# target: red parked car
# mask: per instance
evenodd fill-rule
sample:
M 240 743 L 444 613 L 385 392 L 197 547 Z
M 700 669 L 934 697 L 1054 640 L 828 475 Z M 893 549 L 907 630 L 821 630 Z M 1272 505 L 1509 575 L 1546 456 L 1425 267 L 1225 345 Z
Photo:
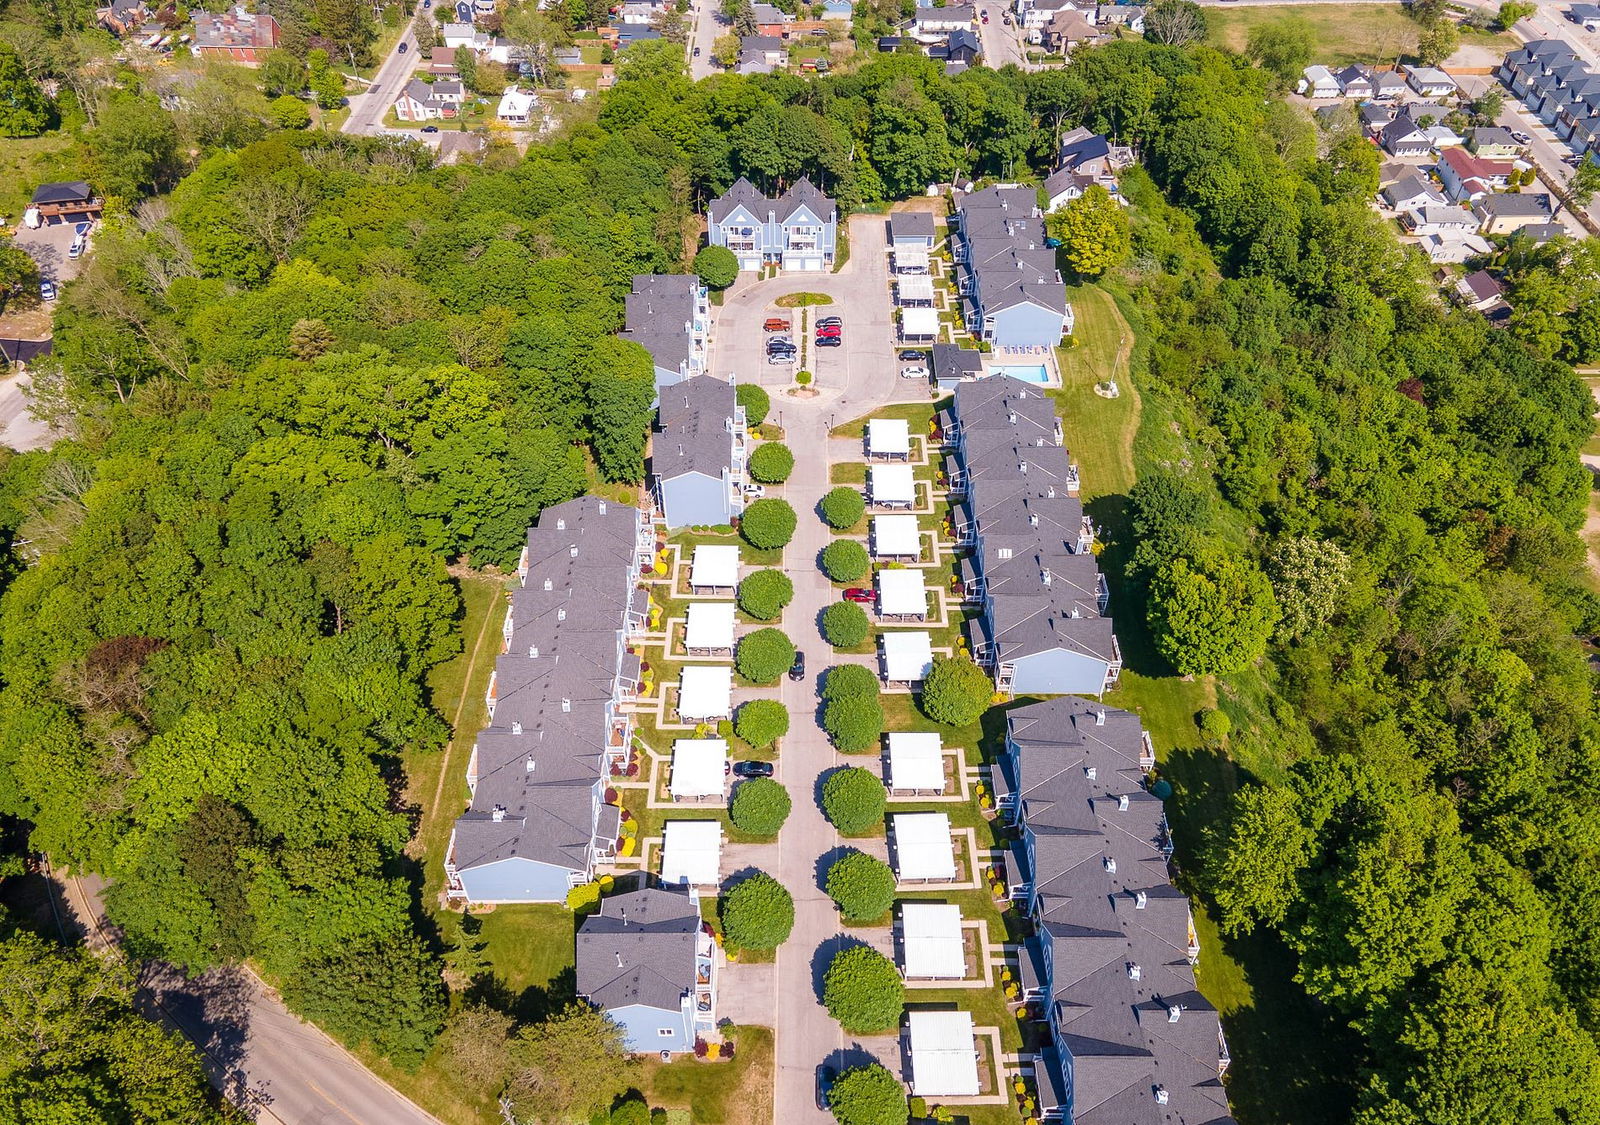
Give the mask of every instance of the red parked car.
M 842 326 L 838 325 L 828 325 L 817 328 L 816 334 L 818 338 L 829 337 L 838 337 L 842 336 Z
M 864 603 L 872 603 L 875 599 L 874 591 L 867 588 L 847 588 L 843 593 L 843 597 L 851 602 Z

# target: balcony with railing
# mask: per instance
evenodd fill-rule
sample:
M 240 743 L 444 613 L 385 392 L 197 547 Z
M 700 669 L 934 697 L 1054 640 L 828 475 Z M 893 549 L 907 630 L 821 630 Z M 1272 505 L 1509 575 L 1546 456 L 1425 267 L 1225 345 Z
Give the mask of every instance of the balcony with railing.
M 459 871 L 455 862 L 454 851 L 456 839 L 453 829 L 448 846 L 444 864 L 444 870 L 446 878 L 445 890 L 448 898 L 457 900 L 466 898 L 466 891 L 460 878 Z
M 1098 611 L 1102 616 L 1106 615 L 1109 606 L 1110 594 L 1108 583 L 1104 574 L 1096 572 L 1097 604 Z
M 1141 746 L 1139 762 L 1141 769 L 1147 772 L 1155 767 L 1156 761 L 1156 756 L 1150 734 L 1141 727 Z
M 1112 638 L 1112 659 L 1108 664 L 1103 691 L 1109 690 L 1117 683 L 1122 667 L 1122 660 L 1119 643 L 1113 633 Z
M 490 676 L 484 699 L 486 711 L 489 719 L 493 720 L 497 697 L 497 670 L 492 670 Z

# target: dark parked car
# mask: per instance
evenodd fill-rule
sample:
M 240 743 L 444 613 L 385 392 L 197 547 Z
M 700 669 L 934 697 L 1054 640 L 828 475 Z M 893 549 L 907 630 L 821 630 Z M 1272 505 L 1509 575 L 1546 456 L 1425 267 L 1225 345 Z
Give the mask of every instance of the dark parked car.
M 815 322 L 818 328 L 829 326 L 842 326 L 842 318 L 835 315 L 832 315 L 820 318 Z
M 425 125 L 420 131 L 424 133 L 436 133 L 440 131 L 438 126 L 434 125 Z
M 816 1102 L 818 1110 L 829 1111 L 827 1098 L 828 1093 L 837 1077 L 837 1072 L 835 1068 L 826 1064 L 817 1067 L 816 1074 Z
M 847 588 L 843 593 L 843 597 L 848 601 L 860 603 L 872 603 L 875 599 L 874 592 L 868 588 Z
M 403 42 L 398 45 L 397 53 L 402 54 L 406 53 L 409 49 L 409 44 Z
M 746 779 L 761 778 L 772 778 L 774 771 L 773 763 L 763 761 L 740 761 L 733 764 L 732 771 L 735 776 Z
M 835 347 L 842 346 L 843 341 L 841 336 L 821 336 L 816 339 L 815 343 L 817 347 Z
M 903 350 L 898 353 L 899 360 L 904 363 L 921 363 L 926 364 L 930 358 L 928 352 L 921 350 Z
M 803 652 L 797 651 L 795 657 L 788 674 L 790 680 L 796 682 L 802 681 L 805 676 L 805 656 Z

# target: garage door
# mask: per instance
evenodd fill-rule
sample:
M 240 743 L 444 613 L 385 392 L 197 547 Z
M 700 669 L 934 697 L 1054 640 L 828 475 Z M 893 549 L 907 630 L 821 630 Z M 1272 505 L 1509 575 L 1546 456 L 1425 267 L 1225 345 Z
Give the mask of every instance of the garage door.
M 819 255 L 814 256 L 804 255 L 786 255 L 783 263 L 784 269 L 799 271 L 819 271 L 823 269 L 823 258 Z

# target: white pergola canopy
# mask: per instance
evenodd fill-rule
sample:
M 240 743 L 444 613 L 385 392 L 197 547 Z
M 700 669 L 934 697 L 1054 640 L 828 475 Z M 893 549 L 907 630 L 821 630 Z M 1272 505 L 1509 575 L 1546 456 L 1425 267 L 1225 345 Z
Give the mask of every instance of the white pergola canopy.
M 938 311 L 934 308 L 903 308 L 901 312 L 901 330 L 903 338 L 936 338 L 939 331 Z
M 869 470 L 871 499 L 874 504 L 911 507 L 915 502 L 914 472 L 911 465 L 907 463 L 872 465 Z
M 928 610 L 928 592 L 923 573 L 920 569 L 882 569 L 877 572 L 877 581 L 880 613 L 886 617 L 901 616 L 926 617 Z
M 728 748 L 726 740 L 718 739 L 681 739 L 674 742 L 670 791 L 673 799 L 721 796 L 724 790 Z
M 889 790 L 894 791 L 928 791 L 943 792 L 945 785 L 941 736 L 936 733 L 912 732 L 891 732 L 888 736 L 889 764 Z
M 685 640 L 686 648 L 692 652 L 707 650 L 716 651 L 731 650 L 734 646 L 735 612 L 734 602 L 691 602 L 688 608 Z
M 872 522 L 873 532 L 872 540 L 873 554 L 877 557 L 921 557 L 921 536 L 916 515 L 907 514 L 875 515 Z
M 669 820 L 664 823 L 664 837 L 661 882 L 671 885 L 713 886 L 720 882 L 721 824 L 717 821 Z
M 894 257 L 896 271 L 927 270 L 930 265 L 930 257 L 928 247 L 919 245 L 895 245 L 894 250 Z
M 904 419 L 871 419 L 868 423 L 868 451 L 870 455 L 895 456 L 909 456 L 909 423 Z
M 956 875 L 955 857 L 948 816 L 943 812 L 892 814 L 891 819 L 894 835 L 898 878 L 903 881 L 952 881 Z
M 713 587 L 736 587 L 738 580 L 739 558 L 739 547 L 732 545 L 700 545 L 695 548 L 691 569 L 690 584 L 694 588 Z
M 884 678 L 892 683 L 914 683 L 924 679 L 933 659 L 930 634 L 923 631 L 887 631 L 880 634 L 884 660 Z
M 908 1013 L 912 1076 L 911 1085 L 913 1093 L 920 1097 L 976 1096 L 980 1090 L 971 1013 L 964 1011 L 913 1011 Z
M 908 274 L 895 278 L 899 300 L 903 304 L 908 301 L 923 301 L 932 302 L 934 298 L 933 278 L 924 274 Z M 903 261 L 901 254 L 897 251 L 896 260 L 900 268 L 907 268 Z M 926 252 L 923 251 L 923 262 L 926 263 Z
M 902 939 L 904 954 L 903 973 L 909 979 L 963 979 L 966 974 L 960 908 L 954 904 L 907 902 L 902 907 Z
M 706 666 L 692 665 L 683 668 L 680 686 L 678 709 L 680 717 L 689 721 L 727 718 L 731 716 L 732 669 L 725 666 Z

